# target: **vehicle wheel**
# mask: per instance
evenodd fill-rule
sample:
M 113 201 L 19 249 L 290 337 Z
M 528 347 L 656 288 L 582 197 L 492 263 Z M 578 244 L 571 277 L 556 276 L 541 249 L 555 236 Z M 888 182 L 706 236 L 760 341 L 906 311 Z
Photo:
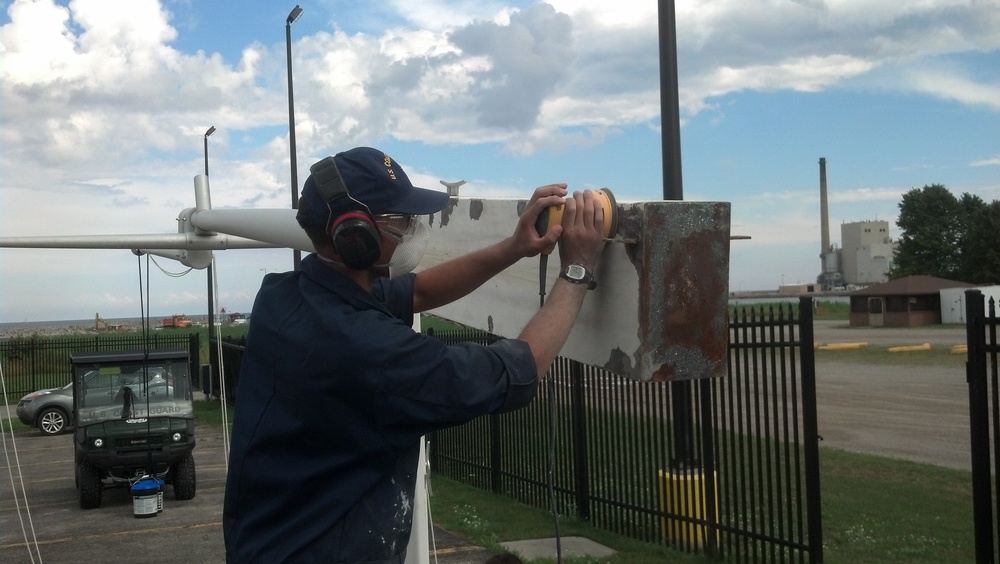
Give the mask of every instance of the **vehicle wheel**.
M 175 499 L 183 501 L 193 499 L 196 493 L 196 476 L 194 458 L 189 453 L 186 457 L 174 465 L 173 470 L 173 486 Z
M 92 509 L 100 507 L 102 499 L 103 489 L 103 484 L 100 470 L 96 467 L 89 463 L 82 461 L 78 465 L 80 504 L 81 509 Z
M 44 435 L 56 435 L 62 433 L 67 428 L 67 416 L 61 409 L 53 407 L 42 411 L 37 418 L 37 427 Z

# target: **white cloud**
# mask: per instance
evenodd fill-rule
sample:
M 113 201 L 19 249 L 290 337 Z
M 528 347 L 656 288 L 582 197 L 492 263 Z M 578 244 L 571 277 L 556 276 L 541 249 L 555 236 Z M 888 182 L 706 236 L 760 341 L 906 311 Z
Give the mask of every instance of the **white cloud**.
M 998 155 L 993 157 L 985 159 L 978 160 L 971 163 L 970 162 L 970 166 L 978 167 L 981 166 L 1000 166 L 1000 155 Z
M 940 98 L 954 100 L 964 105 L 986 107 L 993 111 L 1000 111 L 1000 82 L 991 84 L 978 81 L 966 76 L 957 75 L 947 71 L 937 72 L 930 72 L 926 70 L 915 70 L 910 77 L 911 83 L 914 90 L 930 94 Z
M 881 188 L 861 188 L 837 191 L 830 195 L 828 199 L 829 203 L 879 202 L 888 202 L 894 205 L 900 201 L 902 196 L 908 189 L 895 188 L 889 187 Z
M 514 9 L 495 2 L 432 2 L 397 10 L 415 27 L 392 27 L 378 35 L 323 32 L 302 38 L 294 45 L 297 115 L 303 142 L 330 147 L 386 137 L 440 143 L 505 142 L 518 153 L 589 138 L 563 132 L 580 126 L 603 128 L 659 121 L 656 4 L 651 2 L 565 1 Z M 284 121 L 283 51 L 257 44 L 246 46 L 240 61 L 226 62 L 216 55 L 182 53 L 169 46 L 177 33 L 166 10 L 154 0 L 112 2 L 78 0 L 63 8 L 47 0 L 17 0 L 8 8 L 11 21 L 2 28 L 3 136 L 11 161 L 48 163 L 103 160 L 122 161 L 183 148 L 192 131 L 223 120 L 229 129 L 251 130 L 279 125 Z M 784 90 L 815 91 L 835 86 L 889 64 L 909 78 L 900 86 L 967 104 L 997 107 L 998 87 L 970 74 L 905 63 L 918 57 L 996 48 L 1000 43 L 1000 11 L 954 2 L 797 2 L 715 0 L 711 2 L 680 2 L 677 7 L 682 106 L 689 115 L 708 107 L 712 98 L 744 90 Z

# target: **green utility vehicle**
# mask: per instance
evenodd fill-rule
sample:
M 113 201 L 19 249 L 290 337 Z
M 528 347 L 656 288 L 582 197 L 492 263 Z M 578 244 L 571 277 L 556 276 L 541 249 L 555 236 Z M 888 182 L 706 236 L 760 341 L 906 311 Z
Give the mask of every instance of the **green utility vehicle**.
M 73 411 L 75 425 L 74 442 L 77 484 L 81 509 L 99 508 L 105 487 L 128 486 L 145 477 L 157 478 L 172 485 L 176 500 L 190 500 L 196 495 L 195 465 L 192 453 L 195 446 L 194 415 L 188 351 L 184 349 L 156 349 L 147 351 L 94 352 L 71 354 L 74 392 Z

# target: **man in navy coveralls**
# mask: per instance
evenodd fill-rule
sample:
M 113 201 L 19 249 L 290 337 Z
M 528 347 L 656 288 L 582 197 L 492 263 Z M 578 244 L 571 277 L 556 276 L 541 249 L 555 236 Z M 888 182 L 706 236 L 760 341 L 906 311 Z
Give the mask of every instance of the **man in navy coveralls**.
M 413 274 L 426 240 L 425 215 L 439 212 L 450 203 L 447 193 L 413 187 L 403 170 L 384 152 L 362 146 L 316 163 L 302 190 L 297 218 L 317 251 L 302 260 L 300 271 L 266 274 L 253 307 L 238 387 L 223 523 L 229 563 L 321 562 L 403 563 L 410 533 L 420 437 L 434 430 L 462 424 L 480 415 L 508 412 L 527 405 L 570 332 L 588 290 L 588 284 L 562 276 L 556 280 L 544 305 L 517 337 L 485 346 L 475 344 L 449 345 L 412 331 L 413 316 L 463 297 L 518 260 L 535 255 L 558 242 L 561 266 L 580 265 L 592 274 L 602 250 L 603 213 L 590 190 L 567 195 L 566 184 L 550 184 L 535 190 L 510 237 L 493 245 Z M 562 223 L 540 237 L 534 223 L 546 207 L 565 204 Z

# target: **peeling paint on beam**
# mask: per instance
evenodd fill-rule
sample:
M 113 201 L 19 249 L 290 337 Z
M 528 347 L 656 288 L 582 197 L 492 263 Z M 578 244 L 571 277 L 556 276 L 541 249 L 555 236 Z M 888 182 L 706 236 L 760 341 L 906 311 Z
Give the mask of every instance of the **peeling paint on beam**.
M 730 204 L 714 202 L 655 201 L 619 204 L 619 233 L 606 249 L 597 272 L 598 286 L 587 299 L 561 355 L 638 380 L 666 381 L 725 376 L 727 368 L 728 329 L 726 320 L 730 232 Z M 540 305 L 539 258 L 523 259 L 466 298 L 435 311 L 440 316 L 505 337 L 516 337 Z M 428 219 L 433 236 L 420 268 L 426 268 L 509 237 L 526 202 L 522 200 L 453 199 L 452 206 Z M 550 257 L 545 275 L 546 295 L 559 274 L 558 250 Z

